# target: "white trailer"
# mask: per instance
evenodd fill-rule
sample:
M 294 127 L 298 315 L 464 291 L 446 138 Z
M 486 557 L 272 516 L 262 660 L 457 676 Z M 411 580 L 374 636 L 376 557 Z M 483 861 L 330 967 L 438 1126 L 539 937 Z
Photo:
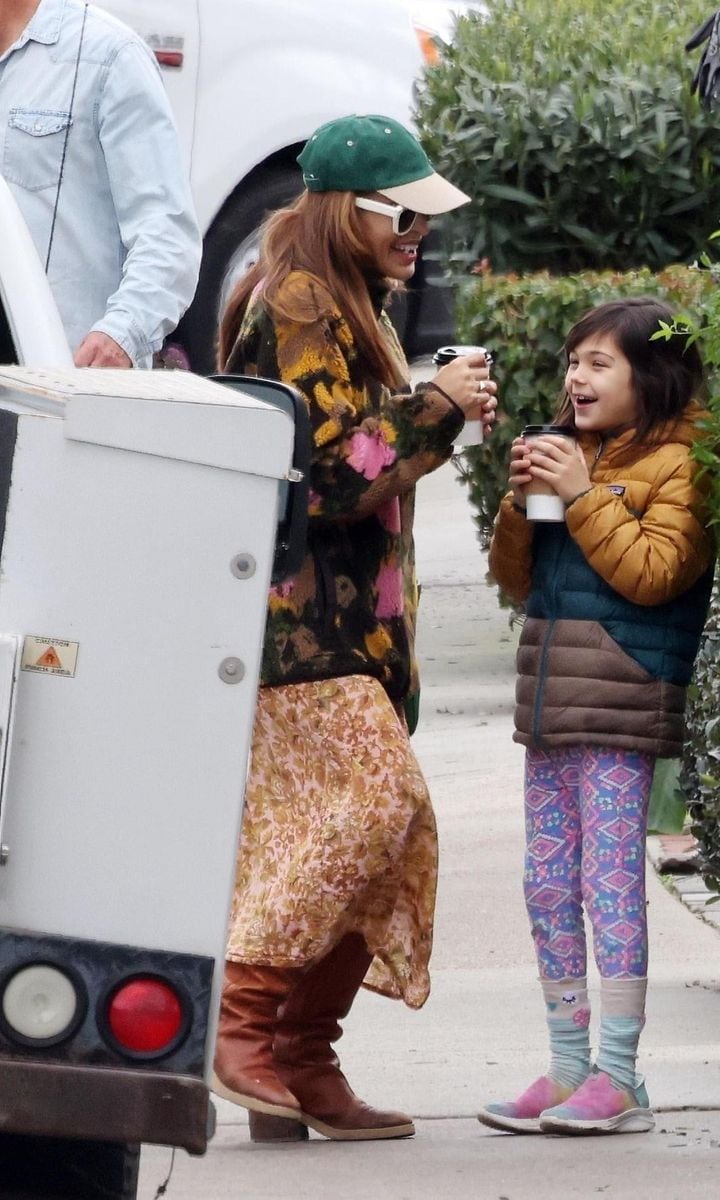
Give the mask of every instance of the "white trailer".
M 281 578 L 302 551 L 307 430 L 294 419 L 292 390 L 245 380 L 230 387 L 183 373 L 74 370 L 45 278 L 8 189 L 0 182 L 0 410 L 0 1156 L 5 1200 L 19 1196 L 135 1197 L 139 1142 L 159 1142 L 202 1154 L 213 1126 L 208 1081 L 270 576 Z M 279 518 L 285 525 L 279 552 L 274 548 Z

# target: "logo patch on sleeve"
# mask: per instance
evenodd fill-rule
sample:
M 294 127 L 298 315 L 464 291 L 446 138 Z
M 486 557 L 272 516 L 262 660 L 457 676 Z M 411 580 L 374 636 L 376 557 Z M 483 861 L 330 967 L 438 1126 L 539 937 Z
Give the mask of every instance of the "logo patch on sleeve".
M 613 484 L 611 485 L 607 485 L 609 491 L 614 494 L 620 496 L 624 495 L 626 489 L 624 485 L 617 485 Z

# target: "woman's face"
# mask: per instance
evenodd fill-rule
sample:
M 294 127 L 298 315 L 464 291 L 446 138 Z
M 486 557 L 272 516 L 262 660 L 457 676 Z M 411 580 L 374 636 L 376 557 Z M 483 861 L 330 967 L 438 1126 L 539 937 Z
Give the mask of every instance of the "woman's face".
M 358 209 L 357 213 L 365 238 L 366 245 L 372 256 L 378 275 L 405 282 L 412 278 L 415 268 L 419 244 L 429 231 L 428 217 L 418 214 L 410 232 L 403 234 L 394 234 L 391 217 L 383 214 L 369 212 Z M 369 198 L 389 204 L 395 204 L 380 193 L 372 193 Z

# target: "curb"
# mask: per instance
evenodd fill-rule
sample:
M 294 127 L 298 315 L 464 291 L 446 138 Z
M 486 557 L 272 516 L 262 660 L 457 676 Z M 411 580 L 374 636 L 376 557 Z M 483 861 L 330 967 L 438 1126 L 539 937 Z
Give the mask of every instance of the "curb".
M 653 867 L 683 904 L 692 912 L 720 932 L 720 896 L 708 888 L 699 873 L 692 864 L 698 845 L 697 840 L 690 834 L 672 835 L 654 834 L 647 837 L 647 855 Z

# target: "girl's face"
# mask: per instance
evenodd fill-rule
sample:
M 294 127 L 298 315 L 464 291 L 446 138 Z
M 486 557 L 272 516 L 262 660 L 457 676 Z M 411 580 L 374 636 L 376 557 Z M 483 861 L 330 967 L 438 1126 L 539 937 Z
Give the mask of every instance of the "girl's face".
M 636 420 L 639 408 L 633 387 L 631 364 L 610 334 L 591 336 L 577 345 L 569 355 L 565 381 L 566 390 L 572 402 L 577 430 L 603 432 L 630 424 Z
M 391 217 L 380 213 L 374 213 L 358 209 L 357 212 L 364 234 L 366 245 L 373 259 L 378 275 L 405 282 L 412 278 L 415 271 L 419 244 L 429 231 L 428 217 L 418 214 L 409 232 L 405 234 L 394 234 Z M 379 193 L 373 193 L 370 198 L 389 204 L 395 204 Z

